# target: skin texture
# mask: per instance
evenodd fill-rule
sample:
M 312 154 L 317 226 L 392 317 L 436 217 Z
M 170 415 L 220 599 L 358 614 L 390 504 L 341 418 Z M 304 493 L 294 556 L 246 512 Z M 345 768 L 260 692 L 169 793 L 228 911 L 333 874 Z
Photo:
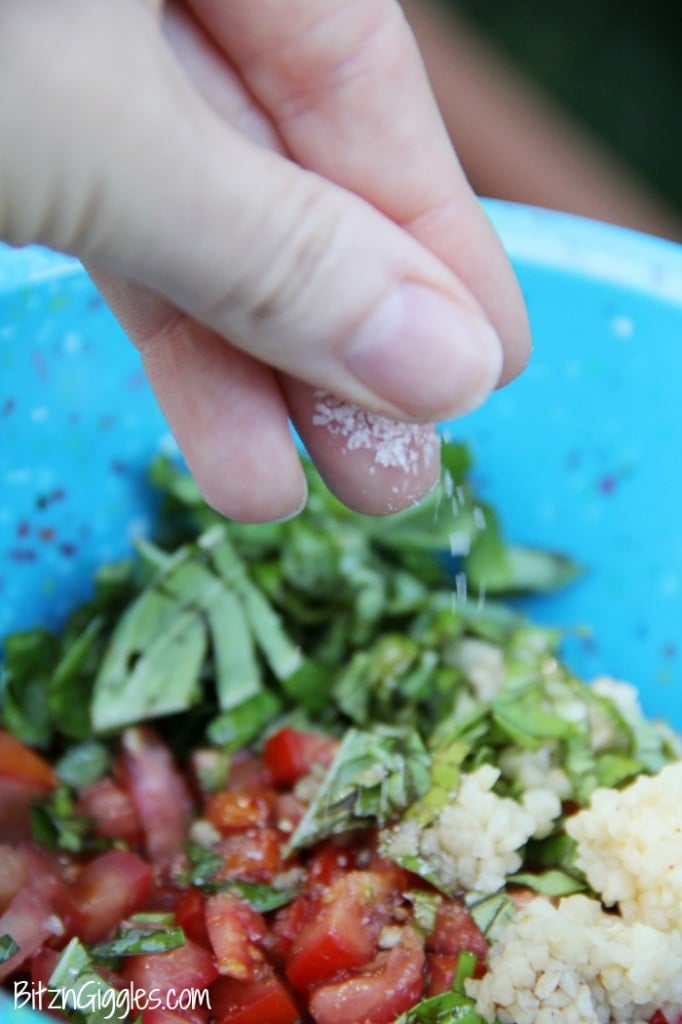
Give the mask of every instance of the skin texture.
M 0 236 L 15 244 L 39 242 L 82 258 L 143 359 L 145 370 L 191 470 L 209 503 L 230 517 L 258 522 L 293 515 L 305 503 L 305 483 L 288 422 L 293 424 L 332 490 L 352 508 L 379 515 L 413 503 L 434 484 L 439 471 L 430 422 L 463 414 L 520 371 L 529 354 L 528 328 L 521 294 L 501 247 L 464 178 L 438 114 L 414 40 L 395 0 L 195 0 L 182 4 L 94 0 L 4 0 L 0 8 L 0 136 L 13 142 L 0 150 Z M 330 393 L 350 404 L 346 421 L 363 426 L 352 434 L 320 421 L 319 407 Z

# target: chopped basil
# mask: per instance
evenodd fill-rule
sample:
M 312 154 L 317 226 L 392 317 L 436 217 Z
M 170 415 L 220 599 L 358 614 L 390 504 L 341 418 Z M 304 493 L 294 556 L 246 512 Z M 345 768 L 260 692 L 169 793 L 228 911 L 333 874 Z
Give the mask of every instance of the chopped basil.
M 214 877 L 222 865 L 222 858 L 218 852 L 194 842 L 188 842 L 185 849 L 189 863 L 187 868 L 175 877 L 178 884 L 197 887 L 208 893 L 227 891 L 233 892 L 241 897 L 259 912 L 266 913 L 289 903 L 298 894 L 296 889 L 281 889 L 269 885 L 250 882 L 236 878 L 218 879 Z
M 64 1011 L 69 1019 L 80 1024 L 108 1024 L 113 1021 L 125 1022 L 129 1019 L 125 993 L 120 992 L 98 974 L 96 966 L 88 952 L 77 938 L 73 938 L 61 952 L 55 968 L 47 984 L 48 990 L 59 992 L 59 1009 Z
M 473 1000 L 465 994 L 464 985 L 466 980 L 473 976 L 477 962 L 476 955 L 466 950 L 459 954 L 451 991 L 423 1000 L 398 1018 L 394 1024 L 486 1024 L 486 1020 L 477 1013 Z
M 47 745 L 52 737 L 52 727 L 46 696 L 46 690 L 54 664 L 59 656 L 60 645 L 57 637 L 42 628 L 11 634 L 3 640 L 3 655 L 1 695 L 0 699 L 1 717 L 4 726 L 23 742 L 40 747 Z
M 298 849 L 312 844 L 323 838 L 350 830 L 367 827 L 375 823 L 381 825 L 397 815 L 427 791 L 430 781 L 430 758 L 417 732 L 410 729 L 384 726 L 368 732 L 351 729 L 346 733 L 334 760 L 290 841 L 290 849 Z
M 35 803 L 31 809 L 31 824 L 34 839 L 48 849 L 57 850 L 64 850 L 76 853 L 86 850 L 106 849 L 112 842 L 93 835 L 93 820 L 77 811 L 73 794 L 67 785 L 61 784 L 48 797 Z
M 211 884 L 213 877 L 221 867 L 222 859 L 219 853 L 209 847 L 205 847 L 198 843 L 190 841 L 184 846 L 189 865 L 176 876 L 176 881 L 183 886 L 194 886 L 202 888 Z
M 292 901 L 298 893 L 298 889 L 279 889 L 273 886 L 236 879 L 227 879 L 214 882 L 209 882 L 205 887 L 209 892 L 224 891 L 232 892 L 244 899 L 255 910 L 261 913 L 266 913 L 286 905 Z
M 257 739 L 266 727 L 281 710 L 282 703 L 276 695 L 267 690 L 260 694 L 250 698 L 231 710 L 219 713 L 209 724 L 206 731 L 207 738 L 210 742 L 231 752 L 244 748 Z
M 132 914 L 127 920 L 137 926 L 155 928 L 153 927 L 171 926 L 174 924 L 175 918 L 173 913 L 167 912 L 142 911 Z
M 182 927 L 170 927 L 155 928 L 141 927 L 128 927 L 119 930 L 115 938 L 108 941 L 99 943 L 89 949 L 91 956 L 97 959 L 104 959 L 164 952 L 178 948 L 185 944 L 185 936 Z
M 426 889 L 410 889 L 404 895 L 413 906 L 413 918 L 416 928 L 425 936 L 430 936 L 435 927 L 439 907 L 442 901 L 440 894 Z
M 500 927 L 513 916 L 516 908 L 506 892 L 503 891 L 482 896 L 475 893 L 469 893 L 466 902 L 473 919 L 484 936 L 488 938 L 496 928 Z
M 397 1018 L 394 1024 L 488 1024 L 477 1012 L 473 1000 L 455 991 L 451 991 L 425 999 Z
M 10 934 L 0 935 L 0 964 L 8 960 L 18 952 L 20 948 L 18 944 L 14 940 Z
M 578 877 L 558 869 L 554 869 L 539 873 L 521 872 L 507 876 L 508 883 L 525 887 L 546 896 L 559 897 L 578 892 L 583 892 L 589 888 L 584 878 Z
M 305 513 L 291 521 L 257 526 L 226 522 L 204 503 L 193 480 L 162 459 L 151 468 L 164 505 L 156 542 L 140 541 L 135 558 L 100 570 L 93 597 L 72 614 L 61 637 L 40 629 L 6 638 L 0 691 L 0 726 L 53 758 L 61 784 L 31 810 L 35 839 L 52 849 L 80 853 L 107 847 L 78 808 L 76 791 L 109 771 L 111 740 L 127 723 L 151 720 L 178 757 L 201 748 L 192 765 L 203 793 L 224 785 L 233 750 L 259 745 L 282 722 L 296 722 L 341 737 L 339 748 L 288 845 L 300 851 L 327 837 L 379 826 L 379 851 L 434 885 L 409 891 L 415 925 L 425 935 L 431 934 L 444 890 L 435 865 L 414 845 L 390 842 L 402 826 L 418 837 L 456 796 L 461 776 L 488 762 L 503 767 L 494 791 L 521 800 L 525 783 L 512 755 L 545 752 L 549 769 L 562 773 L 562 798 L 582 807 L 598 785 L 621 786 L 643 771 L 654 772 L 681 753 L 678 741 L 667 728 L 646 721 L 578 681 L 559 658 L 562 632 L 535 626 L 491 597 L 542 591 L 570 583 L 580 570 L 564 556 L 509 544 L 495 512 L 478 498 L 469 478 L 470 458 L 463 445 L 444 445 L 442 485 L 418 505 L 386 520 L 356 515 L 337 502 L 306 462 L 310 498 Z M 575 863 L 575 847 L 558 818 L 549 835 L 520 849 L 522 865 L 499 893 L 464 893 L 471 915 L 485 936 L 491 936 L 515 911 L 506 887 L 523 886 L 556 898 L 588 888 Z M 62 952 L 50 984 L 80 993 L 91 986 L 114 1006 L 116 991 L 97 974 L 94 958 L 113 958 L 176 948 L 185 938 L 171 916 L 135 914 L 115 938 L 88 951 L 75 939 Z M 220 876 L 223 861 L 220 852 L 191 843 L 175 884 L 236 893 L 261 913 L 272 911 L 292 900 L 297 891 Z M 476 959 L 461 955 L 452 992 L 424 1000 L 399 1018 L 398 1024 L 482 1024 L 465 990 Z M 491 679 L 481 681 L 466 645 L 491 656 Z M 103 1013 L 73 1007 L 71 1017 L 85 1024 L 103 1024 Z M 9 935 L 0 938 L 0 961 L 18 948 Z
M 109 769 L 111 761 L 110 751 L 105 745 L 95 740 L 86 740 L 66 748 L 66 752 L 59 758 L 55 765 L 55 770 L 59 778 L 67 785 L 76 788 L 84 787 L 102 778 Z

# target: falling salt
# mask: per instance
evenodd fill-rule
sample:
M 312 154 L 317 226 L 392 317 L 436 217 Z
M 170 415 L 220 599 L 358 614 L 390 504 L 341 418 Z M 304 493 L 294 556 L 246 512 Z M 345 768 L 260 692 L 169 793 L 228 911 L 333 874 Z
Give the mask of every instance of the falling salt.
M 449 535 L 449 543 L 450 553 L 453 557 L 469 555 L 470 550 L 470 538 L 469 531 L 465 529 L 459 530 L 452 530 Z
M 484 509 L 477 505 L 475 505 L 472 510 L 473 521 L 476 528 L 480 531 L 484 530 L 486 527 L 486 519 Z
M 468 580 L 465 572 L 461 571 L 456 573 L 455 578 L 455 595 L 457 600 L 463 602 L 467 601 L 468 591 Z
M 415 475 L 422 466 L 428 466 L 437 453 L 439 441 L 431 426 L 397 421 L 368 411 L 321 390 L 316 392 L 316 399 L 312 420 L 313 425 L 324 427 L 331 433 L 345 439 L 345 452 L 364 450 L 374 451 L 374 462 L 385 468 L 397 468 Z

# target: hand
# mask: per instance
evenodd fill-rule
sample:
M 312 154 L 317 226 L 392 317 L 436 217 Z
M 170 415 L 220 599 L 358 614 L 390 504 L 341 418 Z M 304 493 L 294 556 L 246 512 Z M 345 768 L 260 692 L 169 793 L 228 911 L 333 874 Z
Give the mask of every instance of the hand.
M 195 0 L 162 6 L 137 0 L 2 0 L 0 13 L 0 235 L 13 244 L 39 242 L 83 259 L 143 358 L 146 373 L 190 468 L 208 501 L 227 516 L 255 521 L 292 515 L 305 502 L 305 482 L 289 426 L 290 419 L 331 489 L 350 506 L 376 515 L 414 503 L 435 481 L 439 468 L 432 422 L 466 412 L 521 369 L 529 352 L 528 328 L 520 292 L 497 239 L 462 174 L 438 114 L 413 40 L 395 0 Z

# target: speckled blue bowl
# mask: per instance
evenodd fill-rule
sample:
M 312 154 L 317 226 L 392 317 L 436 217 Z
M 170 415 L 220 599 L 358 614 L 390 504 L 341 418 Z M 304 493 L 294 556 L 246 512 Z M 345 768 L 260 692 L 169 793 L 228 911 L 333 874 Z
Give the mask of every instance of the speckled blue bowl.
M 531 208 L 492 202 L 485 204 L 515 264 L 528 304 L 536 344 L 533 359 L 521 379 L 494 395 L 482 410 L 446 427 L 472 445 L 481 491 L 498 505 L 508 533 L 514 540 L 560 548 L 587 566 L 586 577 L 560 594 L 534 601 L 525 607 L 539 620 L 562 625 L 588 625 L 592 634 L 568 640 L 565 655 L 585 678 L 605 671 L 638 684 L 646 712 L 682 723 L 682 247 L 617 228 Z M 154 517 L 153 501 L 143 477 L 151 455 L 174 444 L 142 375 L 138 359 L 77 262 L 36 250 L 0 250 L 0 634 L 38 623 L 55 626 L 88 591 L 97 564 L 126 554 L 135 535 L 147 531 Z M 35 1015 L 0 1005 L 0 1019 L 15 1024 L 35 1024 Z

